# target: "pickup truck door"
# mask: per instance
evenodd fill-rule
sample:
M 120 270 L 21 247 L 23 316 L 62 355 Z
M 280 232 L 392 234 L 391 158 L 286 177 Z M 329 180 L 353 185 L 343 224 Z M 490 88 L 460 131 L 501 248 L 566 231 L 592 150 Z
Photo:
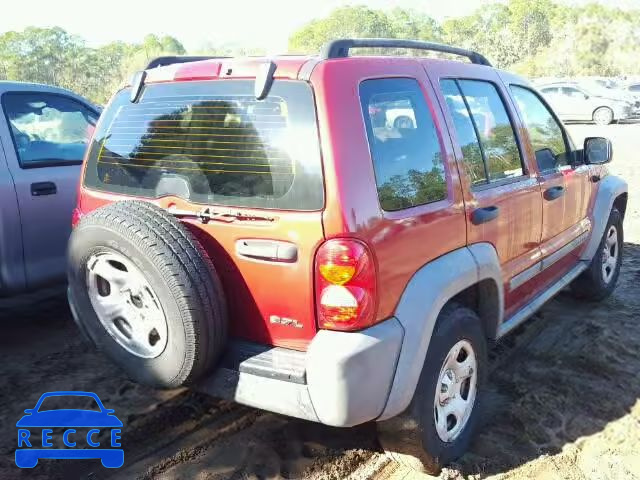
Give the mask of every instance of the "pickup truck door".
M 71 215 L 76 201 L 76 194 L 80 171 L 88 136 L 99 117 L 93 108 L 77 99 L 60 93 L 34 90 L 21 91 L 7 91 L 2 94 L 1 100 L 4 116 L 0 124 L 0 132 L 6 155 L 7 164 L 12 177 L 20 213 L 26 288 L 30 289 L 64 279 L 67 241 L 70 234 Z
M 561 103 L 563 109 L 562 112 L 566 115 L 568 119 L 581 120 L 591 120 L 593 112 L 595 108 L 592 101 L 588 95 L 583 91 L 577 88 L 569 86 L 561 87 L 561 98 L 563 99 Z
M 14 182 L 7 165 L 5 154 L 6 145 L 0 142 L 0 258 L 0 296 L 16 291 L 24 290 L 25 282 L 20 218 Z

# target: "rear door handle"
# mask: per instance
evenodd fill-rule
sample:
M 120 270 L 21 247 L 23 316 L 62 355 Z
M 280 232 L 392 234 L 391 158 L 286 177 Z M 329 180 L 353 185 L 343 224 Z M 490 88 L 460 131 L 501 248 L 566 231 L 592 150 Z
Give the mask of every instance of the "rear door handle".
M 495 206 L 488 206 L 490 207 L 480 208 L 473 211 L 471 217 L 472 222 L 474 225 L 478 225 L 489 222 L 497 218 L 499 214 L 499 207 Z
M 53 195 L 57 193 L 57 187 L 55 183 L 51 182 L 39 182 L 31 184 L 31 195 L 36 196 Z
M 565 188 L 561 186 L 555 186 L 545 190 L 544 194 L 544 198 L 549 201 L 555 200 L 555 199 L 559 198 L 564 195 L 565 191 Z

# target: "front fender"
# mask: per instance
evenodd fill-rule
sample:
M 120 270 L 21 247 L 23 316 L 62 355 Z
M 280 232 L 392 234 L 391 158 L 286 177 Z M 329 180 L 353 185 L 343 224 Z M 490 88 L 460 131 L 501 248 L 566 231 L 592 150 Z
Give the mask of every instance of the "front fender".
M 621 195 L 628 192 L 628 186 L 626 181 L 619 177 L 614 175 L 608 175 L 599 182 L 594 205 L 591 217 L 591 222 L 593 226 L 591 236 L 582 254 L 581 259 L 590 262 L 595 255 L 605 230 L 615 199 Z
M 490 279 L 495 281 L 498 294 L 498 311 L 496 325 L 501 323 L 504 309 L 502 279 L 499 260 L 495 248 L 488 243 L 480 243 L 456 250 L 441 257 L 424 266 L 412 277 L 401 298 L 395 314 L 405 331 L 391 391 L 384 410 L 378 420 L 385 420 L 401 413 L 408 407 L 413 397 L 423 366 L 434 328 L 439 314 L 445 304 L 459 293 L 483 280 Z

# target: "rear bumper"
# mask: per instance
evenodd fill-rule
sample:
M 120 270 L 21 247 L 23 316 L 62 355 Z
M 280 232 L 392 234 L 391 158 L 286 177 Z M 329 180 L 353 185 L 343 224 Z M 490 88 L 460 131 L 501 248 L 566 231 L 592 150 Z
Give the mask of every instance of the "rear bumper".
M 249 344 L 236 344 L 231 346 L 221 365 L 211 376 L 200 383 L 197 388 L 209 394 L 254 407 L 329 425 L 347 427 L 373 420 L 380 416 L 386 404 L 393 381 L 404 334 L 402 325 L 393 318 L 360 332 L 348 332 L 320 331 L 311 343 L 307 352 L 299 352 L 278 348 L 265 349 Z
M 404 329 L 395 317 L 369 328 L 358 332 L 321 331 L 314 337 L 306 353 L 280 348 L 272 348 L 246 342 L 231 342 L 220 365 L 211 375 L 200 382 L 195 388 L 211 395 L 269 411 L 334 426 L 348 427 L 376 419 L 381 415 L 386 405 L 394 379 L 404 335 Z M 70 307 L 75 321 L 84 336 L 90 339 L 78 317 L 70 289 L 68 295 Z

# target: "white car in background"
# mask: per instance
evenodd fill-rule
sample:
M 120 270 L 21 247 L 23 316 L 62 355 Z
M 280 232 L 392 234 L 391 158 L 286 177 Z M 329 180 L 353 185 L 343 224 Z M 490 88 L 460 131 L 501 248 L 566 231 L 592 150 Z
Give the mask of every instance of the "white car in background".
M 599 125 L 607 125 L 617 121 L 622 121 L 640 118 L 640 112 L 635 103 L 626 95 L 615 89 L 610 89 L 593 84 L 587 85 L 571 82 L 559 82 L 550 84 L 538 85 L 538 88 L 561 119 L 565 121 L 591 121 Z

